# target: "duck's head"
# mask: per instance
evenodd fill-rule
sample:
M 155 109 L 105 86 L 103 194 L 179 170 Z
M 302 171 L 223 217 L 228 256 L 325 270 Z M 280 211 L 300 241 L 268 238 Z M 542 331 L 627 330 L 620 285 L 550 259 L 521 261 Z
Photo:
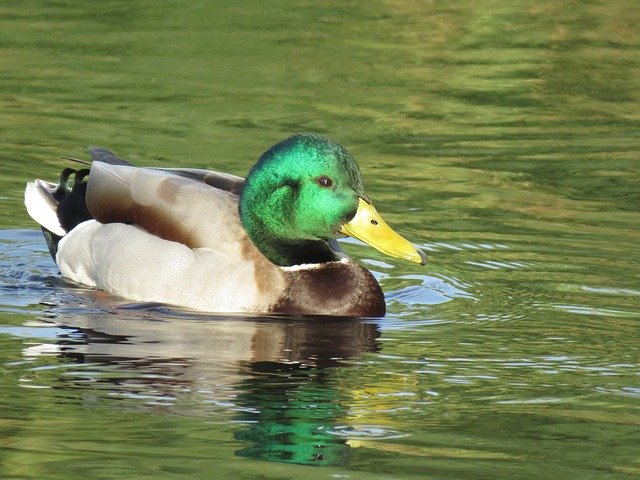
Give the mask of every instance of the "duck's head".
M 352 156 L 338 144 L 318 135 L 305 133 L 292 136 L 272 147 L 264 153 L 247 175 L 240 201 L 240 216 L 244 227 L 253 243 L 273 263 L 283 266 L 329 261 L 337 259 L 325 241 L 347 235 L 357 238 L 388 255 L 424 264 L 427 256 L 388 226 L 374 208 L 364 189 L 359 168 Z

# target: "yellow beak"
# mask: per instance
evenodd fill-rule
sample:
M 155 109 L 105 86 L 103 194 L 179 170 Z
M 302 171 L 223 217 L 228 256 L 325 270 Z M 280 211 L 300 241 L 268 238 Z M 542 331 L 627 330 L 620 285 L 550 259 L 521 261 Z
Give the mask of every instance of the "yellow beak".
M 425 253 L 417 249 L 407 240 L 401 236 L 388 226 L 373 206 L 360 197 L 357 211 L 352 220 L 342 226 L 340 230 L 343 234 L 356 238 L 366 243 L 380 251 L 393 257 L 406 259 L 424 265 L 427 260 Z

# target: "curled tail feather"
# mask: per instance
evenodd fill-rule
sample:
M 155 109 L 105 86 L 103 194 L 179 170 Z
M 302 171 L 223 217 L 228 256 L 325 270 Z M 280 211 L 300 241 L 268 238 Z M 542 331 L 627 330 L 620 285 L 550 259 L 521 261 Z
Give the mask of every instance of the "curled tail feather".
M 81 222 L 92 218 L 86 206 L 85 198 L 86 192 L 86 183 L 85 178 L 90 171 L 87 169 L 77 170 L 66 168 L 62 171 L 58 184 L 37 179 L 32 182 L 28 182 L 25 189 L 25 205 L 30 216 L 41 225 L 50 253 L 55 258 L 59 240 L 68 232 Z

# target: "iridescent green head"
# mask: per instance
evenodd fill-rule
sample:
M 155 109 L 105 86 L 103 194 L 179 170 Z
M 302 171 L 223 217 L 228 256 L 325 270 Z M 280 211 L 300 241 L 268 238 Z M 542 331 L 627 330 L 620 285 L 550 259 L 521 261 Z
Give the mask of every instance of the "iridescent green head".
M 354 159 L 343 147 L 332 141 L 318 135 L 305 133 L 292 136 L 267 150 L 249 172 L 240 199 L 240 216 L 244 227 L 253 243 L 273 263 L 283 266 L 304 263 L 315 263 L 336 260 L 336 256 L 327 244 L 327 240 L 354 233 L 345 231 L 344 226 L 354 219 L 362 204 L 371 204 L 362 184 L 360 171 Z

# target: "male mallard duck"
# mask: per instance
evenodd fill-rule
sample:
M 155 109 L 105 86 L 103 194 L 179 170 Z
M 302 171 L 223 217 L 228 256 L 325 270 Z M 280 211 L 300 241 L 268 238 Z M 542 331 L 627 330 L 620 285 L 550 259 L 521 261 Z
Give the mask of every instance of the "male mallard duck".
M 224 173 L 195 169 L 137 168 L 104 149 L 91 149 L 91 171 L 64 169 L 59 184 L 36 180 L 27 184 L 24 201 L 31 217 L 40 223 L 55 261 L 64 277 L 136 301 L 161 302 L 208 312 L 261 312 L 355 316 L 384 316 L 385 308 L 383 292 L 371 273 L 345 256 L 334 239 L 349 234 L 389 255 L 424 264 L 427 256 L 390 228 L 378 214 L 364 190 L 358 165 L 349 153 L 338 144 L 315 134 L 297 134 L 268 149 L 244 178 Z

